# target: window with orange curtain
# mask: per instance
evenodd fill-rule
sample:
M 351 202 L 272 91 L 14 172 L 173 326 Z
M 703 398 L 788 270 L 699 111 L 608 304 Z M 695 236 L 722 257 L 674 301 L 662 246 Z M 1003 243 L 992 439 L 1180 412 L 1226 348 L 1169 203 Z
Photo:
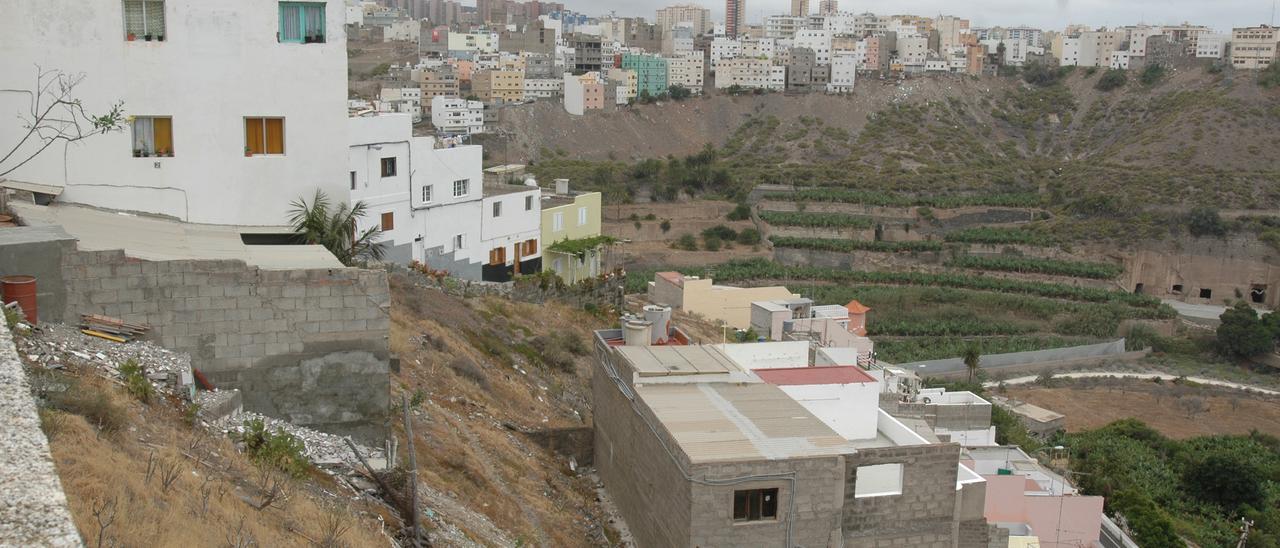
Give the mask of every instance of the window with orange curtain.
M 171 117 L 147 116 L 135 116 L 132 121 L 133 145 L 134 156 L 173 156 L 173 134 Z
M 284 154 L 284 118 L 245 118 L 245 125 L 246 134 L 245 139 L 246 152 L 253 154 Z

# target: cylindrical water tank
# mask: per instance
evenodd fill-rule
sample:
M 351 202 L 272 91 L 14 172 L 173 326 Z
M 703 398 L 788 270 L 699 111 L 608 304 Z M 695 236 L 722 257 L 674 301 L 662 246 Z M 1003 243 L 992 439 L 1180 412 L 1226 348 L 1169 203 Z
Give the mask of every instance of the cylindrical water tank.
M 643 308 L 644 319 L 652 324 L 651 344 L 658 345 L 667 344 L 671 327 L 671 307 L 656 305 L 648 305 Z
M 635 319 L 630 319 L 623 322 L 623 332 L 625 345 L 630 346 L 649 346 L 651 343 L 652 323 L 647 321 Z

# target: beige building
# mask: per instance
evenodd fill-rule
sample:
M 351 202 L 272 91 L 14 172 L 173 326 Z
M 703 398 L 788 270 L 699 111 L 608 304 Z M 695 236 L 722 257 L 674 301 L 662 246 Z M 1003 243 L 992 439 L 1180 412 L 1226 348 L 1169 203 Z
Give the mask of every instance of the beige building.
M 1264 69 L 1277 59 L 1277 44 L 1280 40 L 1280 29 L 1266 25 L 1257 27 L 1237 28 L 1233 29 L 1230 50 L 1232 67 L 1239 69 Z
M 680 4 L 658 9 L 656 13 L 656 24 L 661 31 L 665 33 L 678 23 L 686 22 L 690 23 L 695 32 L 700 35 L 710 33 L 715 27 L 708 8 L 692 4 Z
M 460 93 L 460 87 L 456 75 L 450 70 L 427 71 L 423 73 L 420 85 L 423 108 L 429 112 L 433 97 L 457 97 Z
M 681 52 L 667 58 L 668 74 L 668 85 L 673 86 L 678 85 L 690 90 L 697 95 L 703 92 L 705 63 L 702 51 L 692 51 L 690 52 Z
M 524 99 L 524 71 L 506 70 L 486 70 L 474 73 L 472 79 L 472 92 L 483 102 L 487 104 L 494 104 L 517 103 Z
M 810 14 L 810 4 L 809 0 L 791 0 L 791 10 L 790 14 L 793 16 L 806 17 Z
M 722 322 L 731 327 L 744 330 L 751 326 L 752 302 L 765 301 L 799 299 L 800 295 L 791 293 L 787 288 L 778 286 L 770 287 L 744 288 L 714 285 L 711 279 L 685 276 L 677 272 L 659 272 L 649 286 L 649 296 L 651 301 L 683 310 L 688 313 L 697 314 L 708 320 Z

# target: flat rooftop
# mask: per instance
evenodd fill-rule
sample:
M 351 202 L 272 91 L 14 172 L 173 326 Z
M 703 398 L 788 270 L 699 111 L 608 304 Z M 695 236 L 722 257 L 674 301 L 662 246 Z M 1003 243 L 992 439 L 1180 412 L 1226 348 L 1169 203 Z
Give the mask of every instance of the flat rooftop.
M 772 460 L 852 454 L 856 448 L 776 386 L 767 384 L 699 383 L 674 385 L 664 384 L 638 385 L 635 390 L 691 462 L 696 464 L 722 462 Z
M 855 366 L 820 366 L 816 367 L 781 368 L 769 369 L 756 369 L 752 371 L 766 383 L 783 386 L 798 385 L 802 386 L 811 385 L 874 383 L 878 381 L 860 368 Z
M 1010 410 L 1018 414 L 1042 423 L 1047 423 L 1059 420 L 1064 419 L 1065 415 L 1022 401 L 993 396 L 994 399 L 1003 403 Z
M 240 260 L 249 265 L 269 270 L 315 269 L 346 268 L 322 245 L 246 245 L 241 238 L 241 234 L 285 234 L 290 232 L 286 227 L 247 227 L 193 224 L 157 217 L 121 213 L 72 204 L 57 204 L 42 206 L 26 203 L 10 203 L 11 208 L 29 226 L 60 226 L 72 237 L 78 240 L 78 249 L 85 251 L 123 250 L 127 256 L 150 261 L 194 260 Z
M 652 377 L 690 375 L 723 374 L 733 373 L 743 371 L 734 361 L 714 346 L 703 345 L 691 346 L 620 346 L 615 349 L 625 358 L 640 377 Z
M 522 185 L 506 184 L 486 184 L 482 186 L 486 197 L 513 194 L 539 190 L 538 187 L 534 187 Z

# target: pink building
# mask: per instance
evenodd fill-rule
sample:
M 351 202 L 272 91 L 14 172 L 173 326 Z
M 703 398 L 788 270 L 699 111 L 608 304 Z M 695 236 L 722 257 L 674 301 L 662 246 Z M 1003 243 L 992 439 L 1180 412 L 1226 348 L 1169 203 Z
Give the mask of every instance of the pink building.
M 1085 546 L 1098 546 L 1103 516 L 1104 497 L 1080 495 L 1073 485 L 1061 476 L 1047 469 L 1016 447 L 968 448 L 969 466 L 986 479 L 986 494 L 984 515 L 989 523 L 1008 525 L 1025 525 L 1043 548 L 1061 548 Z
M 583 84 L 583 105 L 585 110 L 601 110 L 604 108 L 605 94 L 605 85 L 597 80 Z

